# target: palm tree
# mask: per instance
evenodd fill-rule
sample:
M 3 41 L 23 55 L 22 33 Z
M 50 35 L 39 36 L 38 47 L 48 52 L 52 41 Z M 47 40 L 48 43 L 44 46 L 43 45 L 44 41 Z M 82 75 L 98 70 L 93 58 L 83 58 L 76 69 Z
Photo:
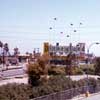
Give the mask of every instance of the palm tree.
M 16 48 L 14 48 L 14 56 L 18 56 L 19 52 L 19 50 L 16 46 Z
M 3 44 L 0 40 L 0 47 L 3 47 Z
M 3 50 L 3 44 L 0 40 L 0 47 L 1 51 L 0 49 L 0 55 L 2 55 L 2 50 L 3 52 L 2 48 Z
M 18 62 L 18 58 L 20 51 L 19 53 L 19 48 L 15 47 L 17 48 L 14 48 L 14 56 L 16 59 L 18 65 L 19 60 Z
M 2 64 L 3 60 L 3 44 L 0 40 L 0 61 Z
M 3 47 L 4 55 L 5 56 L 9 56 L 10 55 L 8 43 L 5 43 Z
M 7 67 L 9 64 L 8 57 L 10 56 L 9 47 L 8 43 L 5 43 L 3 46 L 3 55 L 4 59 L 3 57 L 4 60 L 3 60 L 6 65 L 6 68 L 9 68 Z

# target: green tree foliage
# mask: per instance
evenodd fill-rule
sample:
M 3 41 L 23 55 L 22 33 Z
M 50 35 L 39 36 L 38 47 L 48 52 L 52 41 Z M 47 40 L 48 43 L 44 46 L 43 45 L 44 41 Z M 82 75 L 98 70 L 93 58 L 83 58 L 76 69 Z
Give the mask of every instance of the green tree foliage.
M 39 83 L 42 75 L 43 76 L 46 78 L 46 75 L 48 75 L 48 65 L 47 67 L 48 61 L 48 56 L 44 55 L 40 57 L 36 62 L 32 63 L 31 62 L 28 66 L 28 73 L 29 79 L 29 83 L 33 86 L 39 85 Z
M 95 70 L 95 74 L 97 75 L 100 75 L 100 57 L 98 57 L 97 59 L 96 57 L 96 61 L 94 66 Z
M 19 52 L 19 48 L 15 47 L 17 48 L 14 48 L 14 56 L 19 56 L 17 55 L 21 52 Z
M 48 85 L 52 87 L 50 88 L 52 88 L 54 92 L 57 92 L 65 90 L 72 88 L 73 84 L 72 86 L 72 81 L 69 77 L 68 79 L 65 75 L 54 75 L 56 76 L 51 76 L 49 80 Z
M 77 58 L 75 54 L 72 54 L 72 52 L 68 54 L 66 60 L 66 69 L 65 70 L 67 75 L 73 75 L 74 73 L 74 68 L 72 68 L 76 66 L 76 64 Z
M 0 40 L 0 46 L 2 49 L 3 45 L 3 44 Z
M 9 84 L 1 86 L 0 87 L 0 100 L 29 100 L 29 98 L 32 92 L 31 89 L 31 87 L 27 85 L 23 84 L 19 84 L 13 83 L 14 84 Z
M 74 75 L 81 75 L 85 72 L 79 67 L 75 67 L 73 70 Z
M 66 75 L 65 71 L 65 67 L 61 66 L 50 66 L 48 69 L 48 75 Z
M 35 64 L 29 64 L 28 67 L 28 72 L 27 70 L 28 74 L 29 80 L 28 79 L 29 84 L 32 84 L 30 85 L 35 86 L 39 84 L 40 74 L 42 70 L 39 66 L 39 64 L 37 63 L 33 63 Z

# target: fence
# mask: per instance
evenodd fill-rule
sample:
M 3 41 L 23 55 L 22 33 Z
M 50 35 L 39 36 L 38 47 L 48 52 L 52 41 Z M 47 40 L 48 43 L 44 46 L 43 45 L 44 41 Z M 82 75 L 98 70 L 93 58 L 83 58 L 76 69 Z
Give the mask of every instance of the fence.
M 73 88 L 69 90 L 67 90 L 60 92 L 52 93 L 52 94 L 39 97 L 32 99 L 33 100 L 68 100 L 72 98 L 81 94 L 82 94 L 86 93 L 87 89 L 88 89 L 90 93 L 96 93 L 100 91 L 100 85 L 96 85 L 98 86 L 85 86 L 78 88 Z

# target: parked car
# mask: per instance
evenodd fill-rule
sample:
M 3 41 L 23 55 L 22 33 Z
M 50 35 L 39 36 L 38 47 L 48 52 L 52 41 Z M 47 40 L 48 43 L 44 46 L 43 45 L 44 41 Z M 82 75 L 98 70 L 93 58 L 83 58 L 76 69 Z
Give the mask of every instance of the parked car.
M 10 64 L 13 65 L 17 65 L 18 63 L 18 59 L 14 58 L 10 59 Z

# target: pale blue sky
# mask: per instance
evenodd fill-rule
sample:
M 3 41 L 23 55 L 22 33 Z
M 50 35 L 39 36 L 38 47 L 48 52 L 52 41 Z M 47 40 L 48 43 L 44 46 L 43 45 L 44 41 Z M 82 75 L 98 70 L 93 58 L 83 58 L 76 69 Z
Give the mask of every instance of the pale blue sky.
M 64 45 L 70 43 L 68 42 L 73 42 L 73 44 L 75 44 L 80 41 L 81 42 L 85 42 L 86 44 L 86 48 L 92 43 L 97 41 L 100 42 L 100 0 L 0 0 L 0 40 L 4 42 L 8 42 L 11 49 L 17 46 L 20 50 L 23 53 L 27 51 L 33 52 L 31 51 L 35 48 L 42 48 L 42 45 L 44 41 L 49 41 L 54 44 L 54 42 L 59 42 Z M 90 52 L 92 52 L 96 55 L 100 55 L 100 45 L 98 46 L 95 45 L 91 47 Z M 71 34 L 71 38 L 67 38 L 66 36 L 67 34 Z M 81 21 L 84 25 L 78 26 Z M 73 29 L 70 25 L 70 23 L 73 23 Z M 49 27 L 53 27 L 53 29 L 49 31 Z M 75 28 L 77 31 L 75 34 L 73 31 Z M 56 17 L 58 19 L 55 21 L 56 20 L 52 19 Z M 61 35 L 60 32 L 64 32 Z

